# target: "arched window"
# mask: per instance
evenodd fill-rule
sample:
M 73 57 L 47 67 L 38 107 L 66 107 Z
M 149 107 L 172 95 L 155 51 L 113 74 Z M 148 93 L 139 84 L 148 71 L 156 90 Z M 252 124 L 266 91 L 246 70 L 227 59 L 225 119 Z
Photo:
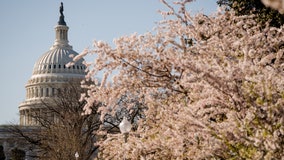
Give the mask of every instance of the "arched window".
M 51 96 L 54 96 L 55 94 L 55 88 L 52 88 L 52 91 Z
M 35 88 L 32 88 L 32 92 L 31 97 L 32 99 L 35 95 Z
M 38 97 L 38 88 L 35 88 L 35 97 Z
M 40 91 L 40 97 L 43 97 L 43 88 L 41 88 Z
M 46 97 L 50 96 L 49 95 L 49 88 L 46 88 Z

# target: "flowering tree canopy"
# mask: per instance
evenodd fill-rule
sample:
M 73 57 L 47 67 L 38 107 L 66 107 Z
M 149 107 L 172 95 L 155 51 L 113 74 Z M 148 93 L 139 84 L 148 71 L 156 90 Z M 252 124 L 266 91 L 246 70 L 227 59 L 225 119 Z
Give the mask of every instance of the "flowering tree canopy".
M 89 69 L 86 79 L 95 81 L 94 77 L 100 72 L 105 72 L 101 85 L 81 85 L 89 89 L 88 94 L 81 96 L 89 102 L 84 108 L 87 114 L 91 109 L 90 105 L 96 101 L 103 102 L 104 106 L 99 109 L 103 118 L 105 114 L 115 110 L 116 102 L 124 95 L 128 95 L 146 106 L 145 117 L 139 120 L 137 129 L 129 134 L 127 143 L 124 143 L 122 134 L 109 134 L 106 140 L 98 143 L 101 148 L 100 156 L 106 159 L 122 159 L 122 157 L 130 159 L 204 159 L 214 158 L 218 159 L 241 158 L 252 159 L 271 158 L 280 159 L 284 157 L 284 70 L 283 56 L 284 44 L 283 27 L 277 28 L 260 26 L 254 19 L 254 15 L 236 16 L 232 11 L 221 11 L 211 16 L 201 14 L 193 15 L 187 11 L 187 5 L 192 0 L 183 0 L 170 4 L 163 0 L 161 1 L 168 7 L 168 11 L 160 11 L 164 18 L 157 26 L 153 33 L 149 32 L 141 35 L 135 34 L 128 36 L 121 37 L 115 40 L 115 48 L 102 41 L 95 41 L 93 49 L 85 51 L 75 58 L 75 60 L 88 54 L 96 54 L 97 56 L 94 62 L 85 62 Z M 125 107 L 130 111 L 134 104 L 128 103 Z

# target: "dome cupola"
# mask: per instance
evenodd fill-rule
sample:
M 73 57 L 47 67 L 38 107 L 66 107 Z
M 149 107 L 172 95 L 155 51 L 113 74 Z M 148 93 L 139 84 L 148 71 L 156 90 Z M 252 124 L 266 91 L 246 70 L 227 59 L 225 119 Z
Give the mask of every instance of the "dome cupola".
M 63 4 L 61 1 L 60 11 L 60 15 L 59 19 L 58 24 L 55 28 L 55 41 L 53 45 L 50 49 L 50 50 L 43 54 L 34 65 L 33 74 L 33 76 L 36 76 L 40 74 L 53 73 L 59 73 L 80 74 L 85 74 L 84 69 L 85 71 L 85 65 L 83 65 L 83 59 L 80 60 L 70 67 L 66 67 L 67 63 L 72 61 L 72 56 L 78 55 L 78 53 L 74 51 L 70 45 L 69 46 L 68 36 L 68 32 L 69 28 L 66 24 L 65 20 L 64 19 L 63 8 Z

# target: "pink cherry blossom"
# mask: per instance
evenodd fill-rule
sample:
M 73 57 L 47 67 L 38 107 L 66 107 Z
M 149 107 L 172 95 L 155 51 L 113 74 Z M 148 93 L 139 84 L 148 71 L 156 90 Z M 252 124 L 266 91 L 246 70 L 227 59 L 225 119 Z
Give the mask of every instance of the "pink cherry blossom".
M 253 15 L 247 16 L 237 16 L 232 12 L 224 10 L 210 16 L 199 14 L 192 16 L 187 10 L 187 4 L 191 1 L 187 0 L 172 4 L 162 0 L 169 10 L 159 12 L 166 18 L 158 23 L 155 30 L 141 35 L 134 34 L 117 38 L 113 47 L 103 41 L 94 41 L 94 47 L 79 55 L 96 54 L 95 62 L 86 62 L 89 71 L 86 80 L 94 80 L 98 73 L 106 72 L 101 85 L 88 85 L 82 82 L 82 87 L 88 88 L 88 94 L 81 97 L 88 101 L 85 107 L 86 113 L 90 112 L 92 103 L 99 102 L 105 104 L 99 110 L 103 119 L 107 112 L 114 111 L 121 106 L 115 105 L 124 95 L 128 95 L 148 107 L 145 111 L 145 118 L 136 122 L 139 127 L 130 132 L 127 143 L 124 143 L 123 134 L 107 134 L 105 139 L 99 142 L 101 148 L 99 156 L 104 159 L 161 159 L 279 159 L 283 159 L 284 125 L 284 66 L 283 59 L 284 43 L 283 28 L 264 27 L 257 24 Z M 131 110 L 134 105 L 128 104 L 127 108 Z

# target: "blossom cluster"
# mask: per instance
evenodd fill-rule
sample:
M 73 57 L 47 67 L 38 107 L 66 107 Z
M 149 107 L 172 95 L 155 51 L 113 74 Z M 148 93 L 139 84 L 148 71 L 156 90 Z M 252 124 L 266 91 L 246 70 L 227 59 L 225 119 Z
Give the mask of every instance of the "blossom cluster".
M 95 61 L 87 64 L 89 68 L 87 79 L 91 79 L 101 72 L 105 73 L 103 81 L 100 85 L 82 85 L 90 90 L 81 98 L 89 101 L 84 110 L 90 110 L 90 104 L 98 101 L 106 104 L 99 109 L 102 117 L 110 111 L 108 106 L 113 106 L 112 111 L 115 111 L 115 103 L 124 95 L 130 95 L 147 107 L 144 118 L 139 120 L 138 127 L 130 133 L 127 143 L 124 143 L 123 135 L 109 133 L 104 141 L 99 142 L 101 149 L 100 156 L 105 159 L 205 159 L 213 158 L 218 159 L 263 159 L 284 159 L 284 151 L 284 66 L 283 59 L 284 44 L 283 27 L 277 28 L 259 25 L 254 19 L 254 15 L 238 16 L 229 11 L 222 11 L 210 16 L 201 14 L 191 15 L 186 6 L 190 1 L 187 0 L 172 4 L 162 1 L 168 7 L 168 11 L 161 12 L 166 18 L 159 23 L 153 33 L 149 32 L 141 35 L 135 34 L 121 37 L 115 40 L 115 48 L 102 41 L 94 41 L 94 48 L 79 55 L 97 54 Z M 131 109 L 132 105 L 128 104 L 126 108 Z

